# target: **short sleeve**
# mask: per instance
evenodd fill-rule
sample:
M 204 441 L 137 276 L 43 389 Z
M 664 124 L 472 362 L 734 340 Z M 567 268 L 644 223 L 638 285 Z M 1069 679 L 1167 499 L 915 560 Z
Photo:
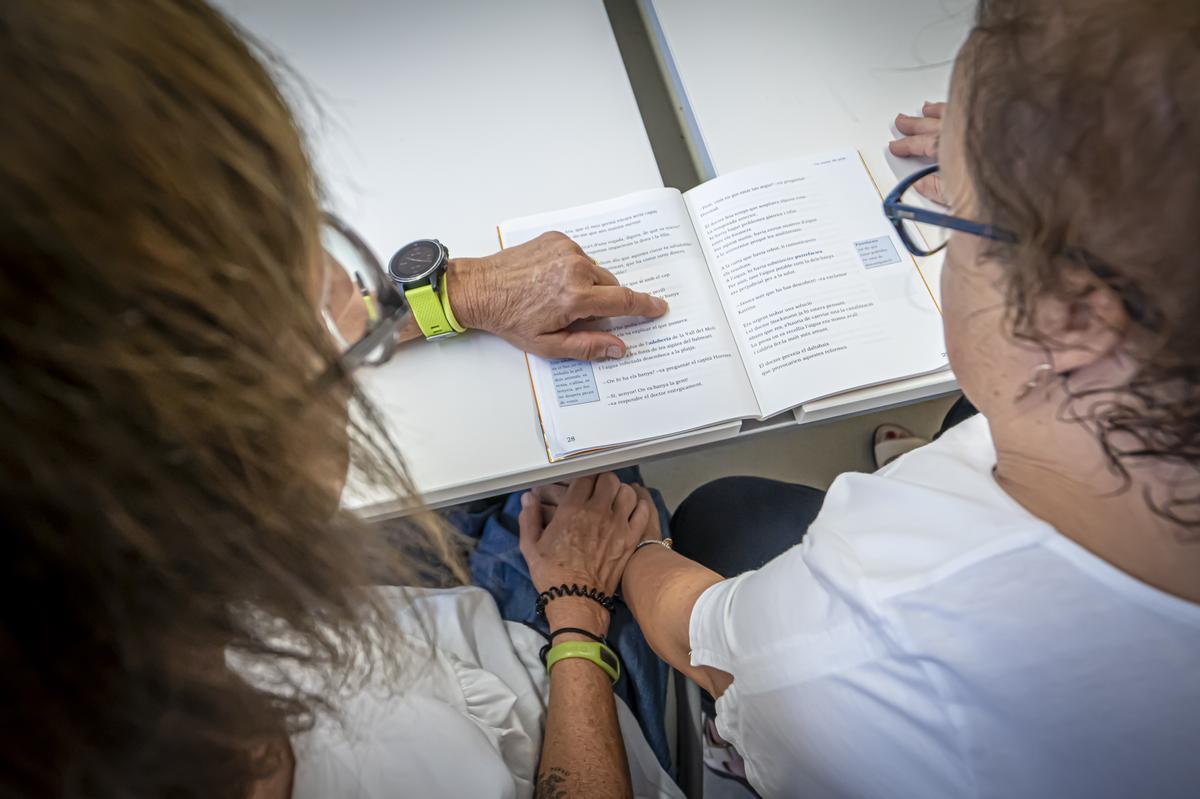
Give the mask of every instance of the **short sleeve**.
M 724 609 L 729 606 L 730 595 L 735 591 L 738 583 L 753 573 L 747 573 L 712 585 L 701 594 L 693 608 L 689 623 L 689 634 L 692 666 L 707 666 L 728 672 L 732 672 L 732 662 L 728 655 L 730 648 L 726 634 L 727 627 L 724 623 Z
M 864 587 L 851 552 L 832 534 L 811 537 L 761 568 L 707 588 L 694 606 L 689 625 L 692 665 L 713 667 L 733 674 L 744 690 L 769 691 L 780 685 L 791 685 L 845 670 L 885 654 L 887 647 L 884 633 L 877 621 L 879 615 Z
M 758 570 L 712 586 L 696 601 L 689 624 L 692 665 L 717 668 L 732 675 L 732 684 L 716 702 L 717 729 L 745 757 L 748 779 L 762 795 L 829 796 L 979 796 L 980 764 L 1004 754 L 999 746 L 980 747 L 980 718 L 1006 724 L 1024 696 L 990 708 L 996 691 L 994 664 L 1011 662 L 1011 647 L 995 645 L 1000 631 L 1012 625 L 1015 601 L 994 601 L 982 594 L 981 564 L 994 564 L 1006 576 L 1001 585 L 1026 597 L 1029 558 L 1009 560 L 1010 554 L 1026 551 L 1055 533 L 1007 496 L 991 476 L 995 455 L 984 418 L 967 421 L 934 443 L 911 452 L 879 474 L 843 474 L 835 480 L 803 541 Z M 1008 731 L 991 742 L 1012 740 Z M 1028 761 L 1018 753 L 1011 762 Z
M 745 758 L 749 781 L 764 795 L 830 795 L 834 786 L 849 795 L 889 795 L 889 776 L 902 769 L 933 795 L 962 795 L 966 785 L 954 742 L 939 734 L 946 729 L 937 698 L 920 666 L 894 645 L 887 619 L 879 612 L 851 552 L 837 536 L 826 530 L 759 569 L 713 586 L 698 598 L 689 623 L 692 665 L 713 667 L 732 674 L 734 682 L 716 702 L 717 729 Z M 863 763 L 863 752 L 877 752 L 873 763 Z

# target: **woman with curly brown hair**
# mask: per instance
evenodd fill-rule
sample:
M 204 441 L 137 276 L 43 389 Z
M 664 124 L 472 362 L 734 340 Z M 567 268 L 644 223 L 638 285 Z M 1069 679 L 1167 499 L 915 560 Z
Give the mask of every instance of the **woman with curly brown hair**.
M 672 794 L 634 723 L 627 750 L 619 728 L 630 716 L 614 699 L 609 673 L 580 656 L 561 661 L 549 672 L 538 660 L 541 635 L 503 622 L 490 596 L 473 587 L 424 592 L 371 586 L 427 583 L 460 573 L 451 539 L 430 514 L 412 516 L 388 541 L 338 505 L 347 466 L 368 486 L 412 496 L 401 460 L 352 380 L 351 369 L 417 336 L 385 284 L 358 282 L 352 230 L 321 218 L 316 183 L 294 122 L 274 82 L 234 28 L 200 0 L 64 3 L 29 0 L 0 7 L 0 266 L 0 520 L 5 554 L 0 561 L 0 706 L 3 716 L 0 797 L 153 797 L 530 796 L 540 760 L 544 788 L 615 796 Z M 616 336 L 567 330 L 573 318 L 613 312 L 661 315 L 665 303 L 621 288 L 561 234 L 495 256 L 451 261 L 445 277 L 457 321 L 551 356 L 595 357 L 624 347 Z M 569 519 L 527 529 L 523 547 L 539 585 L 581 582 L 608 594 L 650 515 L 650 506 L 608 474 L 579 484 Z M 565 596 L 545 609 L 560 638 L 587 647 L 608 630 L 608 610 L 586 597 Z
M 965 394 L 981 412 L 875 473 L 841 475 L 827 492 L 752 478 L 732 478 L 699 489 L 676 510 L 671 531 L 681 553 L 650 545 L 633 554 L 621 579 L 624 595 L 656 652 L 716 696 L 716 730 L 744 756 L 747 780 L 765 796 L 942 797 L 1192 797 L 1200 790 L 1200 478 L 1200 3 L 1188 0 L 986 0 L 956 64 L 943 127 L 933 107 L 926 118 L 902 120 L 914 138 L 896 149 L 927 146 L 938 133 L 939 185 L 921 184 L 949 205 L 939 211 L 894 194 L 884 206 L 915 252 L 932 249 L 939 230 L 950 232 L 941 285 L 949 357 Z M 539 491 L 552 507 L 558 489 Z

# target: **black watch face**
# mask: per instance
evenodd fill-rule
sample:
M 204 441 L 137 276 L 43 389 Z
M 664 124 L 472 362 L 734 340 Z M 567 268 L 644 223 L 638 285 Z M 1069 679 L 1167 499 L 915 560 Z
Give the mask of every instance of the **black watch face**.
M 414 281 L 427 276 L 438 264 L 441 254 L 441 249 L 437 243 L 431 240 L 418 240 L 408 244 L 396 252 L 389 263 L 389 273 L 394 280 L 403 283 Z

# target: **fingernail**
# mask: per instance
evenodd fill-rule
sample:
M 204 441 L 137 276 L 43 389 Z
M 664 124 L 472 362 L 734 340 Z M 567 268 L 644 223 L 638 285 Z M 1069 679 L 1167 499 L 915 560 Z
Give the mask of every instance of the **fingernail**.
M 607 348 L 606 353 L 607 357 L 611 359 L 620 359 L 623 355 L 623 351 L 621 347 L 614 345 L 612 345 Z
M 654 298 L 655 300 L 656 306 L 660 311 L 665 312 L 667 311 L 669 307 L 668 303 L 664 300 L 660 298 Z
M 526 492 L 521 495 L 520 500 L 522 507 L 528 507 L 532 502 L 532 497 L 530 492 Z

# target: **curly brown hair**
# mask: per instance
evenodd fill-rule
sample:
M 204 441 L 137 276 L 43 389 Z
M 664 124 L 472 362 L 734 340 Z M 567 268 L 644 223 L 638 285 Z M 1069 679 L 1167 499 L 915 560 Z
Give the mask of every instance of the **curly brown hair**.
M 0 66 L 4 122 L 0 127 L 0 504 L 6 554 L 0 561 L 0 703 L 5 717 L 0 796 L 245 796 L 256 780 L 278 767 L 281 737 L 304 727 L 333 699 L 354 653 L 391 663 L 397 646 L 390 613 L 367 587 L 380 576 L 411 582 L 421 579 L 376 532 L 337 506 L 349 439 L 353 468 L 363 481 L 412 495 L 401 463 L 378 420 L 345 374 L 328 391 L 314 392 L 312 376 L 337 360 L 314 306 L 313 267 L 319 254 L 317 189 L 297 127 L 268 71 L 230 23 L 200 0 L 67 3 L 13 0 L 0 9 Z M 431 516 L 419 514 L 404 528 L 410 542 L 448 559 L 451 545 Z M 252 686 L 224 665 L 227 652 L 263 665 L 272 679 Z M 347 406 L 360 407 L 347 433 Z
M 1078 297 L 1081 282 L 1071 277 L 1082 266 L 1117 292 L 1134 327 L 1127 352 L 1139 366 L 1128 385 L 1083 390 L 1067 385 L 1068 396 L 1060 417 L 1088 425 L 1095 433 L 1116 472 L 1129 484 L 1131 469 L 1150 462 L 1168 464 L 1185 477 L 1172 486 L 1159 485 L 1146 496 L 1155 511 L 1187 529 L 1200 527 L 1200 318 L 1200 41 L 1200 3 L 1188 0 L 982 0 L 963 58 L 962 107 L 968 168 L 986 221 L 1016 233 L 1016 243 L 990 242 L 985 254 L 1007 263 L 1006 290 L 1015 334 L 1052 351 L 1056 342 L 1039 339 L 1031 324 L 1039 296 Z

